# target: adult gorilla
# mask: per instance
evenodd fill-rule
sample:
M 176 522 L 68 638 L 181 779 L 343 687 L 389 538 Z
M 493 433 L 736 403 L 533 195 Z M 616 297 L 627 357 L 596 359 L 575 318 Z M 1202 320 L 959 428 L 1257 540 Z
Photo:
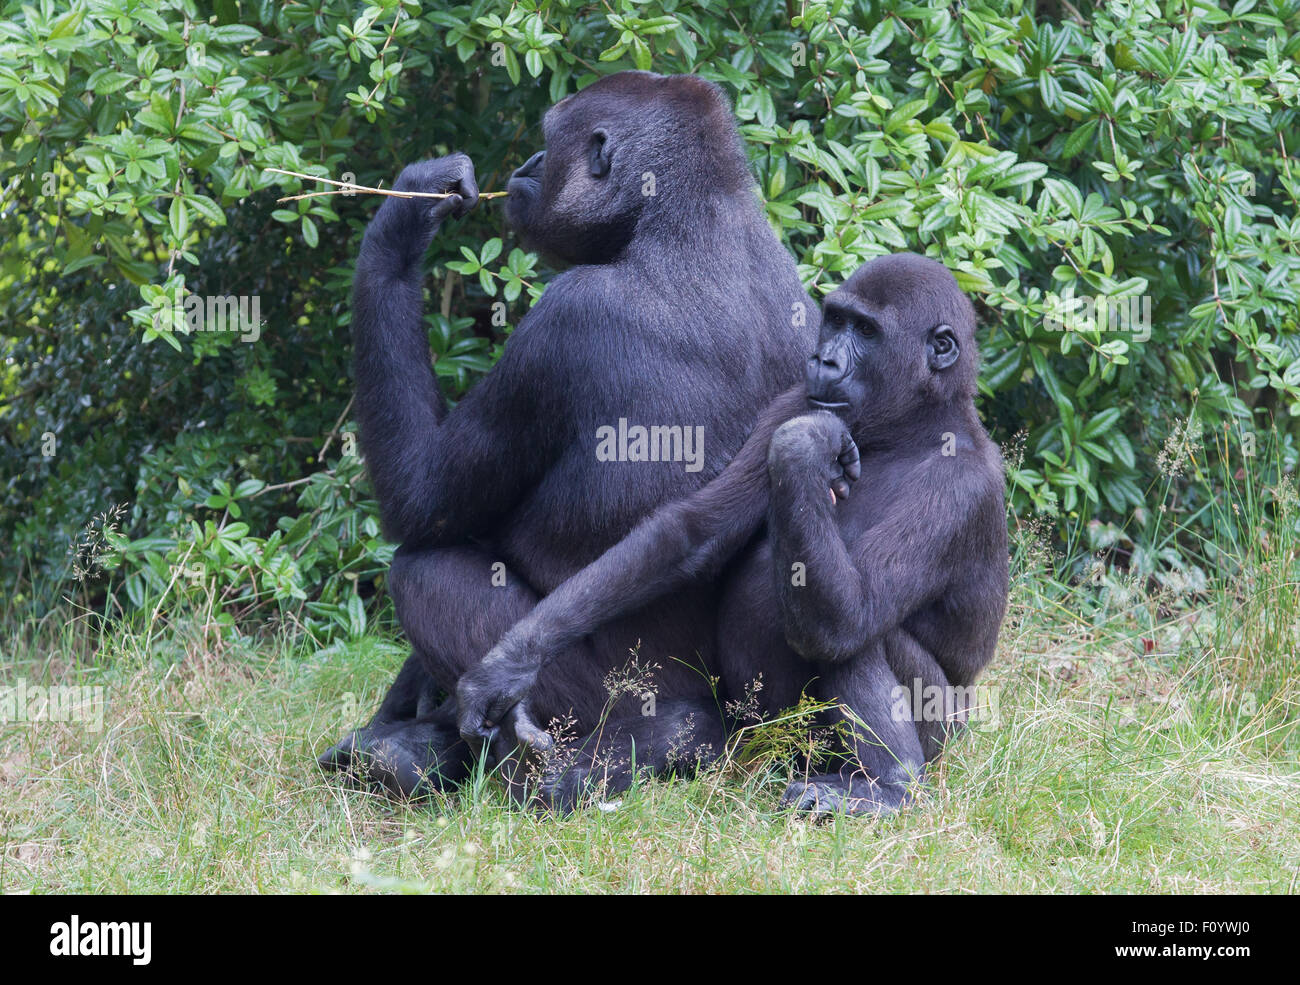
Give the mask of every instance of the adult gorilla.
M 556 278 L 513 333 L 497 366 L 448 412 L 434 377 L 422 314 L 422 256 L 444 217 L 465 213 L 477 200 L 472 164 L 463 154 L 409 166 L 393 187 L 454 195 L 430 208 L 428 201 L 388 198 L 366 231 L 353 285 L 356 395 L 362 442 L 387 536 L 400 543 L 388 584 L 413 651 L 372 722 L 324 753 L 320 762 L 404 794 L 461 780 L 469 769 L 470 752 L 458 733 L 455 699 L 437 702 L 543 596 L 601 554 L 658 505 L 686 494 L 716 476 L 741 447 L 760 409 L 796 375 L 816 331 L 817 310 L 765 219 L 728 104 L 718 87 L 696 77 L 627 72 L 604 78 L 552 108 L 543 121 L 546 148 L 515 172 L 508 185 L 507 218 L 526 244 L 571 267 Z M 722 725 L 706 678 L 716 673 L 713 650 L 716 593 L 695 587 L 612 622 L 560 652 L 546 680 L 530 693 L 528 712 L 539 721 L 571 716 L 579 730 L 591 730 L 607 711 L 603 679 L 639 646 L 642 664 L 659 664 L 657 717 L 615 708 L 605 727 L 643 750 L 643 764 L 666 733 L 678 738 L 682 721 L 693 723 L 700 745 L 722 744 Z M 601 461 L 597 429 L 630 426 L 691 429 L 705 438 L 701 461 Z M 671 754 L 689 759 L 679 740 Z
M 827 298 L 817 349 L 808 361 L 805 383 L 774 399 L 735 461 L 709 486 L 661 508 L 597 561 L 551 594 L 459 682 L 461 726 L 470 738 L 505 720 L 524 743 L 548 751 L 551 744 L 526 720 L 527 708 L 507 717 L 550 672 L 545 663 L 572 638 L 684 584 L 725 569 L 718 642 L 724 694 L 735 700 L 761 676 L 756 710 L 771 714 L 794 705 L 803 691 L 836 707 L 822 723 L 839 727 L 840 744 L 786 791 L 785 804 L 811 813 L 872 813 L 899 808 L 951 729 L 969 710 L 972 683 L 993 654 L 1009 588 L 1003 481 L 1000 455 L 979 421 L 973 402 L 978 364 L 972 307 L 949 272 L 934 260 L 904 253 L 870 261 Z M 618 735 L 596 734 L 552 757 L 541 792 L 553 805 L 569 808 L 591 789 L 626 787 L 642 757 Z

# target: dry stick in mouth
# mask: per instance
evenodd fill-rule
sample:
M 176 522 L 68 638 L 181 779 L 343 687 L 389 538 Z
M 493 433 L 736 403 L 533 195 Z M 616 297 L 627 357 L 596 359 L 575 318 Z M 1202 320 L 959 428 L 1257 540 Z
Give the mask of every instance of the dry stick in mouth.
M 401 198 L 419 198 L 442 199 L 458 195 L 458 193 L 435 193 L 391 190 L 337 181 L 328 178 L 275 168 L 267 168 L 263 170 L 307 180 L 312 180 L 336 186 L 336 190 L 321 191 L 277 198 L 277 203 L 315 197 L 356 193 L 382 195 Z M 480 193 L 479 199 L 490 199 L 507 196 L 506 191 Z

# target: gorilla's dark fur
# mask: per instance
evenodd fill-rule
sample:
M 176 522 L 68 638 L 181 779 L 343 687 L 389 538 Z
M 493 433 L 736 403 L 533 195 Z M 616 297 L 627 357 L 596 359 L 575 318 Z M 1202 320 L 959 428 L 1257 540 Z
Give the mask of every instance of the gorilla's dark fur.
M 1008 569 L 1002 464 L 973 407 L 978 360 L 972 307 L 949 272 L 933 260 L 905 254 L 870 261 L 827 299 L 816 353 L 808 361 L 805 384 L 781 395 L 769 406 L 739 455 L 711 485 L 663 507 L 605 555 L 548 596 L 460 683 L 462 723 L 467 735 L 525 705 L 532 681 L 545 682 L 552 670 L 538 668 L 596 626 L 688 584 L 703 584 L 724 571 L 718 641 L 724 695 L 736 699 L 761 675 L 757 709 L 766 715 L 794 705 L 803 692 L 837 707 L 821 723 L 838 726 L 839 744 L 785 791 L 785 804 L 816 813 L 869 813 L 900 807 L 951 729 L 969 710 L 971 684 L 993 654 L 1006 602 Z M 616 736 L 554 759 L 542 793 L 566 808 L 592 787 L 616 790 L 630 783 L 632 750 Z M 545 749 L 528 722 L 521 721 L 519 740 Z
M 658 506 L 704 486 L 736 455 L 763 407 L 795 378 L 817 330 L 817 310 L 800 285 L 794 263 L 767 225 L 728 104 L 717 87 L 696 77 L 627 72 L 605 78 L 554 106 L 543 121 L 547 149 L 516 171 L 508 184 L 507 217 L 526 244 L 567 265 L 512 335 L 496 367 L 448 412 L 432 371 L 423 314 L 423 256 L 443 218 L 472 208 L 478 196 L 471 161 L 461 154 L 405 168 L 395 188 L 456 194 L 430 208 L 427 200 L 387 199 L 367 230 L 356 270 L 353 307 L 356 395 L 362 442 L 388 536 L 400 543 L 388 585 L 413 651 L 372 721 L 321 756 L 321 763 L 407 794 L 464 778 L 472 752 L 457 732 L 457 680 L 545 595 L 599 556 Z M 640 765 L 667 767 L 667 744 L 690 722 L 702 747 L 722 748 L 722 724 L 707 678 L 716 672 L 717 591 L 702 581 L 598 627 L 560 649 L 521 709 L 540 722 L 572 716 L 580 733 L 602 727 L 604 736 L 643 750 Z M 688 472 L 683 462 L 599 462 L 596 430 L 622 420 L 641 426 L 704 427 L 703 468 Z M 657 716 L 617 705 L 604 723 L 605 674 L 623 665 L 638 645 L 641 665 L 657 664 Z

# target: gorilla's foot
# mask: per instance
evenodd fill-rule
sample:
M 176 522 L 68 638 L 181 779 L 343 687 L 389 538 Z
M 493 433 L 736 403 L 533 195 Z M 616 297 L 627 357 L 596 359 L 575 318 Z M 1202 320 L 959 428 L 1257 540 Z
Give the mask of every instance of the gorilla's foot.
M 598 799 L 607 799 L 628 789 L 638 776 L 690 776 L 717 759 L 726 745 L 725 725 L 712 698 L 660 700 L 655 716 L 635 715 L 608 723 L 576 744 L 551 750 L 539 793 L 541 802 L 553 812 L 565 813 Z
M 632 776 L 630 768 L 613 769 L 606 765 L 598 765 L 581 755 L 562 766 L 554 764 L 544 774 L 537 792 L 537 799 L 544 809 L 559 815 L 568 815 L 581 807 L 605 798 L 630 786 Z
M 318 762 L 324 770 L 341 772 L 350 782 L 380 787 L 399 797 L 416 797 L 457 784 L 467 776 L 470 768 L 470 751 L 454 727 L 438 721 L 415 720 L 370 725 L 352 732 L 318 758 Z
M 353 751 L 360 731 L 365 730 L 360 730 L 349 733 L 328 749 L 317 758 L 318 765 L 326 772 L 338 771 L 342 772 L 348 770 L 351 764 Z
M 790 783 L 780 801 L 780 808 L 806 813 L 816 818 L 827 818 L 838 814 L 852 816 L 882 815 L 894 813 L 912 800 L 911 788 L 905 784 L 873 782 L 859 776 L 852 783 L 837 775 L 811 777 Z
M 580 808 L 609 798 L 628 789 L 637 774 L 648 775 L 653 771 L 639 763 L 634 771 L 634 755 L 632 749 L 619 742 L 604 744 L 592 735 L 576 748 L 561 748 L 547 758 L 537 791 L 537 801 L 544 810 L 564 816 Z

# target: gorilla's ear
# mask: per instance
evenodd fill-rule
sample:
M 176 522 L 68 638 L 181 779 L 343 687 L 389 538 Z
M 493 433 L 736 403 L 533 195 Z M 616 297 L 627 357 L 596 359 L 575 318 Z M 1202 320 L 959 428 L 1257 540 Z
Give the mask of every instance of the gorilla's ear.
M 598 128 L 593 131 L 588 152 L 590 173 L 593 177 L 602 178 L 608 175 L 611 169 L 612 153 L 612 143 L 606 130 L 602 128 Z
M 960 355 L 960 348 L 955 331 L 948 324 L 940 324 L 931 331 L 927 346 L 927 359 L 930 370 L 936 372 L 944 370 L 956 363 Z

